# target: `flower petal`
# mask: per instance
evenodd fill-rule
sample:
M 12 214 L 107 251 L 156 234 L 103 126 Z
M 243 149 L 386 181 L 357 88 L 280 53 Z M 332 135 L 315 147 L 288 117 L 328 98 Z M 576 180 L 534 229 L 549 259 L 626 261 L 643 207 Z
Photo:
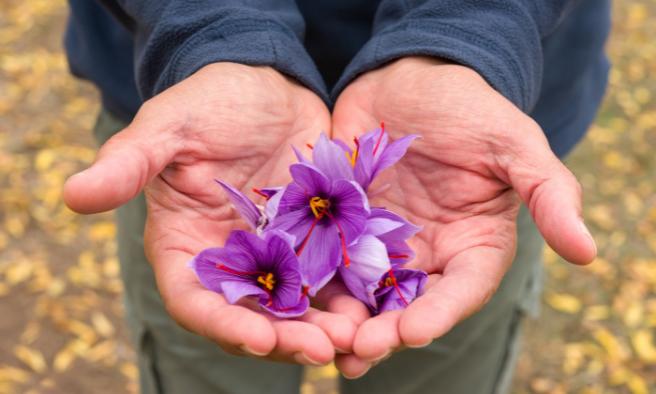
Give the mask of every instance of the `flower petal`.
M 234 304 L 242 298 L 248 296 L 257 295 L 263 297 L 268 297 L 267 293 L 261 288 L 252 282 L 240 281 L 222 281 L 221 284 L 222 292 L 229 303 Z
M 288 318 L 297 317 L 303 315 L 307 310 L 309 306 L 309 298 L 306 296 L 301 297 L 298 302 L 295 306 L 278 309 L 272 304 L 270 305 L 266 302 L 260 302 L 261 307 L 269 312 L 275 316 L 281 318 Z
M 281 188 L 278 192 L 270 196 L 265 205 L 264 213 L 269 223 L 275 218 L 278 212 L 278 208 L 282 197 L 286 188 Z
M 397 223 L 401 223 L 402 225 L 392 229 L 386 226 L 386 231 L 377 231 L 376 235 L 380 238 L 384 238 L 388 240 L 405 240 L 410 238 L 423 228 L 408 221 L 404 218 L 388 210 L 381 208 L 372 208 L 370 213 L 369 220 L 378 219 L 386 219 Z
M 364 230 L 369 212 L 368 200 L 364 192 L 356 182 L 343 180 L 338 180 L 333 185 L 333 191 L 330 198 L 333 203 L 335 208 L 331 208 L 332 218 L 338 224 L 340 229 L 344 231 L 344 236 L 347 246 L 360 236 Z
M 427 279 L 427 275 L 424 271 L 412 269 L 395 269 L 393 273 L 397 283 L 397 288 L 388 287 L 376 292 L 376 296 L 378 303 L 378 312 L 380 313 L 391 310 L 402 309 L 419 296 L 422 291 Z
M 305 163 L 309 164 L 311 163 L 302 153 L 299 149 L 292 145 L 292 149 L 299 163 Z
M 407 135 L 388 144 L 383 149 L 379 156 L 377 151 L 376 153 L 375 162 L 372 174 L 372 178 L 376 176 L 381 171 L 391 166 L 401 159 L 405 154 L 409 146 L 418 136 L 416 135 Z
M 374 311 L 376 308 L 376 300 L 374 294 L 377 287 L 377 282 L 372 285 L 374 286 L 369 286 L 349 268 L 342 265 L 340 265 L 339 270 L 342 281 L 348 289 L 351 294 Z
M 319 222 L 315 227 L 312 232 L 299 256 L 300 267 L 304 283 L 309 286 L 309 295 L 314 296 L 334 275 L 341 260 L 341 242 L 335 226 Z
M 313 153 L 313 162 L 315 166 L 329 178 L 334 181 L 341 179 L 354 180 L 353 169 L 343 149 L 335 143 L 329 140 L 323 132 L 314 146 Z
M 262 214 L 255 204 L 242 193 L 230 185 L 217 179 L 216 181 L 225 191 L 231 203 L 244 220 L 248 223 L 251 228 L 256 229 L 262 219 Z
M 348 247 L 348 253 L 351 260 L 351 265 L 346 269 L 352 272 L 360 278 L 366 283 L 378 282 L 383 275 L 391 269 L 390 261 L 388 257 L 388 253 L 384 243 L 379 240 L 374 236 L 370 235 L 363 235 L 354 243 Z
M 331 183 L 327 176 L 316 167 L 309 164 L 299 163 L 290 166 L 290 172 L 294 180 L 294 184 L 298 185 L 307 197 L 306 198 L 306 204 L 312 196 L 325 196 L 329 194 L 331 190 Z

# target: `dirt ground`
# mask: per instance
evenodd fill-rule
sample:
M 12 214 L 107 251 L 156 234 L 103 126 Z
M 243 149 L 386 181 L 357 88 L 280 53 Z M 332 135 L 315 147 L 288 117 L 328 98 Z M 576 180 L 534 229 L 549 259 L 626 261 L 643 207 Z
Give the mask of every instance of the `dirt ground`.
M 66 177 L 92 162 L 96 151 L 90 132 L 98 107 L 97 94 L 91 86 L 70 77 L 60 43 L 67 12 L 64 0 L 0 0 L 0 219 L 0 393 L 136 393 L 137 372 L 128 333 L 122 320 L 121 286 L 111 213 L 84 217 L 73 214 L 61 203 L 61 187 Z M 614 28 L 608 50 L 614 64 L 608 96 L 592 130 L 566 162 L 582 182 L 585 192 L 585 213 L 599 246 L 599 259 L 587 268 L 567 265 L 550 251 L 545 252 L 547 277 L 541 319 L 528 323 L 523 350 L 513 386 L 513 393 L 656 393 L 656 157 L 656 40 L 656 0 L 626 0 L 615 2 Z M 302 390 L 305 394 L 335 392 L 336 369 L 328 367 L 309 369 Z

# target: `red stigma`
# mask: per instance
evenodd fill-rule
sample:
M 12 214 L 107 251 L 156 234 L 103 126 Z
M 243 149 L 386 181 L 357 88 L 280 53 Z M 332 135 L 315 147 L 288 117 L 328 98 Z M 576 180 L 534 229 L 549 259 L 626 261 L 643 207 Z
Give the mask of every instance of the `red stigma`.
M 332 216 L 332 214 L 327 213 L 327 215 L 333 222 L 337 227 L 338 229 L 341 244 L 342 252 L 344 259 L 344 265 L 347 269 L 350 265 L 350 259 L 347 252 L 347 247 L 344 232 L 341 226 L 337 220 Z
M 388 257 L 392 259 L 402 259 L 409 258 L 409 255 L 403 254 L 388 254 Z
M 235 275 L 249 277 L 247 276 L 261 275 L 266 273 L 260 271 L 250 272 L 241 271 L 235 270 L 223 264 L 216 264 L 216 268 L 218 269 L 229 273 Z
M 373 152 L 374 157 L 379 147 L 382 140 L 385 130 L 384 122 L 381 122 L 381 131 L 375 146 Z
M 314 149 L 314 146 L 312 144 L 308 143 L 307 142 L 306 146 L 311 149 Z
M 402 293 L 399 287 L 396 279 L 393 272 L 393 269 L 390 269 L 388 272 L 393 285 L 398 295 L 406 307 L 407 306 L 409 305 L 408 301 L 404 298 Z
M 296 255 L 300 257 L 300 255 L 307 244 L 311 235 L 311 234 L 316 226 L 320 218 L 317 217 L 313 222 L 307 234 L 300 245 L 299 246 L 296 251 Z
M 263 197 L 267 200 L 271 197 L 270 196 L 263 192 L 259 189 L 255 188 L 253 188 L 252 191 L 257 194 Z

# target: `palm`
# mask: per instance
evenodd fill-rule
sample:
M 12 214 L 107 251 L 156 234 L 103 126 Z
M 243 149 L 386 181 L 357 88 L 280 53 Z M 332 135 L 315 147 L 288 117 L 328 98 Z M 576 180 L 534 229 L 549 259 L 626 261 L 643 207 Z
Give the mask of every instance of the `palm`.
M 281 185 L 288 181 L 287 167 L 293 160 L 290 144 L 302 145 L 315 139 L 319 132 L 328 129 L 330 120 L 328 110 L 315 95 L 270 69 L 224 64 L 208 66 L 183 82 L 160 94 L 145 105 L 130 126 L 109 141 L 100 152 L 99 159 L 87 173 L 72 179 L 66 187 L 67 202 L 76 210 L 86 212 L 113 208 L 129 199 L 145 186 L 148 214 L 145 237 L 146 254 L 154 269 L 159 290 L 171 316 L 186 328 L 212 339 L 230 352 L 266 355 L 270 358 L 306 363 L 330 361 L 334 355 L 334 347 L 350 349 L 355 326 L 348 317 L 315 310 L 309 311 L 301 321 L 280 321 L 251 310 L 245 305 L 228 305 L 223 297 L 203 288 L 186 263 L 202 249 L 223 244 L 231 230 L 244 226 L 213 179 L 219 179 L 244 190 L 254 187 Z M 348 308 L 348 300 L 332 309 Z M 103 179 L 100 184 L 94 184 L 94 175 Z
M 524 115 L 491 88 L 472 70 L 424 59 L 405 59 L 386 67 L 366 74 L 347 87 L 338 100 L 333 117 L 333 136 L 347 139 L 357 130 L 371 129 L 383 119 L 392 139 L 408 132 L 422 137 L 414 142 L 404 159 L 380 177 L 378 185 L 387 185 L 372 203 L 384 206 L 423 226 L 423 230 L 411 242 L 418 256 L 411 264 L 433 274 L 425 294 L 415 301 L 406 311 L 385 314 L 364 323 L 359 330 L 354 347 L 357 354 L 367 359 L 376 359 L 399 345 L 420 346 L 444 334 L 457 322 L 481 307 L 494 292 L 508 269 L 515 251 L 515 219 L 519 206 L 518 194 L 527 203 L 543 234 L 556 250 L 572 261 L 588 262 L 594 253 L 587 239 L 582 239 L 580 227 L 574 222 L 579 214 L 579 198 L 577 186 L 573 178 L 552 155 L 540 130 Z M 558 198 L 564 201 L 561 213 L 556 212 L 554 188 L 563 192 Z M 351 360 L 343 362 L 343 369 L 355 368 Z

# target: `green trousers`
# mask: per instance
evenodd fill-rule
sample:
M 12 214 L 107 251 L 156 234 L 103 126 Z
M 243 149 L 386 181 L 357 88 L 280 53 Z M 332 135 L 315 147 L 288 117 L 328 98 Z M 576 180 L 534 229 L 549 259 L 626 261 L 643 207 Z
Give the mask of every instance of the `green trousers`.
M 397 353 L 371 370 L 358 380 L 340 380 L 340 390 L 344 393 L 398 393 L 483 394 L 508 392 L 516 357 L 522 318 L 529 312 L 536 313 L 540 291 L 542 240 L 526 210 L 522 208 L 518 220 L 518 251 L 514 262 L 496 294 L 481 311 L 459 324 L 448 334 L 422 349 L 409 349 Z M 117 210 L 119 256 L 125 288 L 127 319 L 133 335 L 139 363 L 141 392 L 145 394 L 215 394 L 224 393 L 247 394 L 291 394 L 299 391 L 303 370 L 301 366 L 269 362 L 234 356 L 224 353 L 217 345 L 178 326 L 167 314 L 157 291 L 153 273 L 144 255 L 143 246 L 143 235 L 146 213 L 145 198 L 141 195 Z M 96 137 L 101 144 L 126 125 L 107 112 L 101 112 L 95 130 Z

